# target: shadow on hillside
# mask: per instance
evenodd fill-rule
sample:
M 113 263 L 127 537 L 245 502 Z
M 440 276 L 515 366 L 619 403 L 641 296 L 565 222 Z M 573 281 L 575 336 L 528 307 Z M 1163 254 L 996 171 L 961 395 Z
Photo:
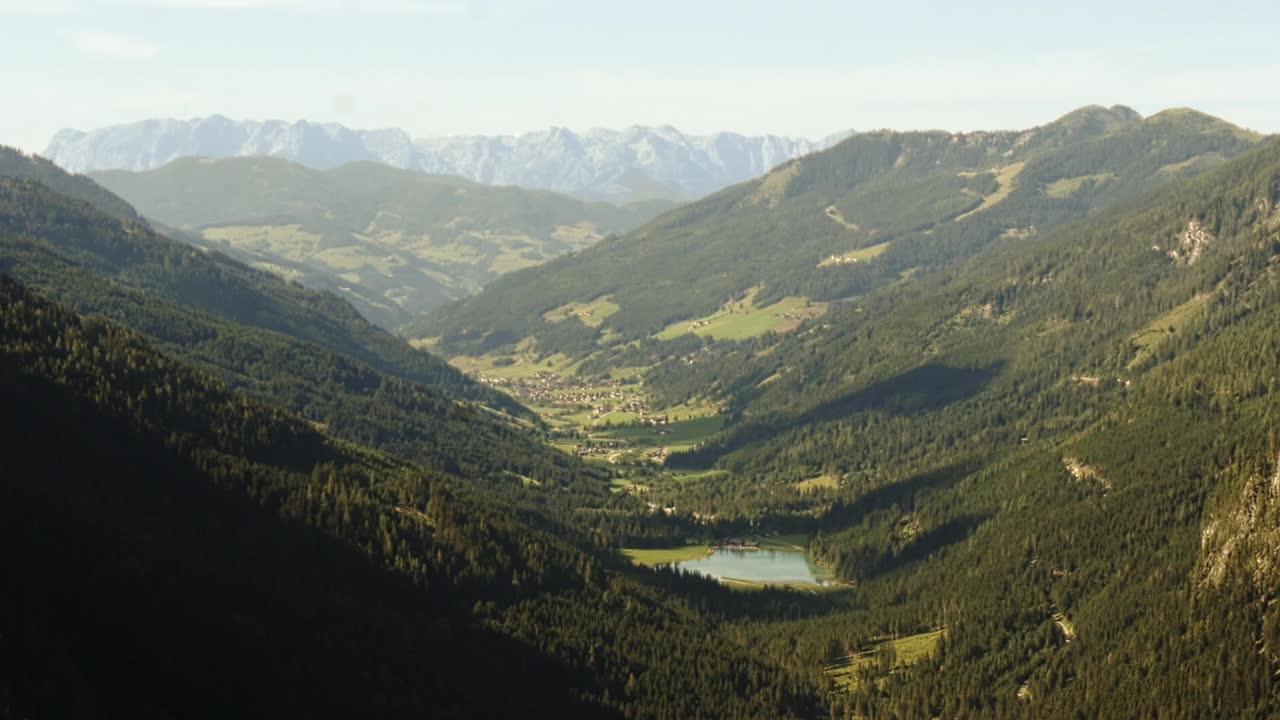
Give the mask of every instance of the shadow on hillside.
M 775 436 L 801 427 L 834 421 L 862 412 L 877 411 L 900 416 L 910 416 L 937 411 L 975 396 L 987 387 L 1003 370 L 1003 361 L 979 368 L 967 368 L 933 364 L 924 365 L 820 404 L 805 412 L 782 419 L 753 421 L 730 429 L 720 438 L 697 450 L 673 454 L 668 461 L 668 466 L 684 468 L 709 468 L 721 457 L 768 440 Z
M 925 559 L 931 555 L 947 547 L 958 543 L 966 539 L 986 520 L 988 515 L 963 515 L 921 535 L 904 548 L 883 567 L 879 568 L 879 572 L 888 572 Z
M 868 581 L 883 575 L 898 571 L 912 564 L 925 560 L 936 553 L 967 539 L 989 516 L 985 515 L 962 515 L 926 532 L 915 538 L 906 545 L 896 550 L 887 547 L 863 546 L 836 552 L 835 563 L 840 576 L 862 582 Z
M 968 462 L 948 465 L 916 475 L 904 480 L 874 489 L 850 501 L 840 500 L 819 520 L 819 527 L 825 532 L 832 532 L 855 525 L 873 511 L 896 506 L 907 512 L 914 508 L 917 496 L 924 491 L 949 488 L 976 469 L 978 463 Z
M 895 415 L 914 415 L 939 410 L 977 395 L 1001 372 L 1004 363 L 999 362 L 982 368 L 965 368 L 934 364 L 925 365 L 868 386 L 850 394 L 827 402 L 798 417 L 790 424 L 797 425 L 836 420 L 860 412 L 875 410 Z

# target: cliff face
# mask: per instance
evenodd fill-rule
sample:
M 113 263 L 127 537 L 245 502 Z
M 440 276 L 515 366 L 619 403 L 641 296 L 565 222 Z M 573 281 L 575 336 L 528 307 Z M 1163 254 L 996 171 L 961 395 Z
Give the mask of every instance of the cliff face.
M 1202 557 L 1196 582 L 1202 587 L 1220 587 L 1235 573 L 1243 573 L 1258 589 L 1275 588 L 1280 582 L 1280 457 L 1271 476 L 1253 475 L 1244 482 L 1236 498 L 1207 520 L 1202 531 Z

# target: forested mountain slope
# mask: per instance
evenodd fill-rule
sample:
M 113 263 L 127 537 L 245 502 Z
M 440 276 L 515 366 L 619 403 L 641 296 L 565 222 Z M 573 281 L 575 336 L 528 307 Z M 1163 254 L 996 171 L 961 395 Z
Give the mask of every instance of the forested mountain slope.
M 795 654 L 829 658 L 831 637 L 848 644 L 882 631 L 947 628 L 937 657 L 891 673 L 873 670 L 845 697 L 859 714 L 1004 717 L 1272 717 L 1280 706 L 1280 620 L 1275 599 L 1280 538 L 1280 421 L 1275 400 L 1280 354 L 1280 143 L 1272 142 L 1213 171 L 1038 238 L 1001 241 L 970 262 L 922 276 L 841 308 L 785 344 L 773 336 L 745 346 L 724 365 L 671 367 L 670 381 L 691 389 L 720 379 L 736 410 L 725 434 L 668 463 L 726 469 L 712 479 L 670 487 L 650 497 L 701 513 L 814 533 L 813 551 L 856 585 L 847 614 L 758 629 L 761 642 L 798 644 Z M 820 491 L 804 490 L 802 480 L 830 478 Z
M 138 215 L 134 208 L 87 177 L 67 173 L 46 159 L 0 145 L 0 176 L 37 182 L 60 194 L 86 202 L 103 212 L 123 221 L 138 221 Z
M 93 207 L 51 190 L 30 168 L 48 168 L 60 184 L 71 185 L 70 177 L 39 159 L 26 157 L 10 149 L 0 148 L 11 176 L 0 176 L 0 231 L 40 240 L 85 270 L 231 322 L 287 335 L 355 358 L 389 375 L 434 386 L 456 397 L 475 400 L 518 413 L 519 409 L 508 398 L 475 384 L 450 367 L 367 322 L 348 303 L 328 293 L 312 291 L 214 253 L 203 252 L 160 235 L 144 222 L 101 213 L 100 209 L 124 202 L 99 188 L 93 194 Z M 93 183 L 82 178 L 74 183 Z
M 185 158 L 148 172 L 113 171 L 94 173 L 91 177 L 132 204 L 148 218 L 191 234 L 193 242 L 222 251 L 254 266 L 345 297 L 367 317 L 386 328 L 398 328 L 425 311 L 473 293 L 502 273 L 535 265 L 568 252 L 585 248 L 608 235 L 633 229 L 674 204 L 660 201 L 620 206 L 603 202 L 589 202 L 547 191 L 488 186 L 451 176 L 431 175 L 369 162 L 350 163 L 321 172 L 279 158 L 250 157 L 225 159 Z
M 607 475 L 542 444 L 529 421 L 498 414 L 474 401 L 460 401 L 433 383 L 408 380 L 364 361 L 284 333 L 240 325 L 157 295 L 142 288 L 111 279 L 118 275 L 93 272 L 94 264 L 78 263 L 43 238 L 92 244 L 113 241 L 127 242 L 127 237 L 113 235 L 100 217 L 80 205 L 33 185 L 13 186 L 0 196 L 0 222 L 17 220 L 9 211 L 25 203 L 28 214 L 57 211 L 60 222 L 41 224 L 36 238 L 0 233 L 0 269 L 81 313 L 103 315 L 143 332 L 157 344 L 235 388 L 295 412 L 337 437 L 367 445 L 421 466 L 450 472 L 515 493 L 525 477 L 545 485 L 539 500 L 564 506 L 614 503 L 607 492 Z M 175 266 L 194 251 L 170 242 Z M 500 396 L 504 406 L 525 412 L 506 397 Z M 36 234 L 37 225 L 27 224 L 27 230 Z M 83 228 L 66 223 L 85 222 Z
M 0 481 L 0 535 L 9 549 L 0 559 L 9 586 L 0 598 L 0 715 L 7 717 L 197 717 L 358 714 L 452 717 L 523 714 L 577 717 L 806 717 L 815 713 L 816 689 L 745 647 L 721 639 L 713 621 L 619 573 L 618 563 L 583 536 L 534 510 L 509 503 L 441 473 L 425 472 L 347 443 L 334 442 L 289 414 L 232 392 L 222 384 L 149 347 L 142 337 L 99 318 L 78 318 L 0 276 L 0 427 L 5 441 L 6 471 Z
M 1167 111 L 1143 120 L 1130 109 L 1089 107 L 1030 131 L 953 134 L 938 132 L 862 132 L 828 150 L 786 163 L 767 175 L 666 214 L 628 235 L 540 267 L 506 276 L 475 297 L 432 314 L 411 330 L 415 336 L 439 338 L 437 348 L 445 354 L 480 354 L 535 337 L 540 352 L 586 355 L 602 347 L 647 337 L 716 311 L 730 300 L 760 308 L 791 295 L 815 302 L 852 298 L 917 273 L 969 256 L 1001 238 L 1027 238 L 1137 195 L 1168 180 L 1201 172 L 1254 145 L 1259 138 L 1218 119 L 1188 110 Z M 620 308 L 601 323 L 560 322 L 547 314 L 570 303 L 588 303 L 604 298 Z

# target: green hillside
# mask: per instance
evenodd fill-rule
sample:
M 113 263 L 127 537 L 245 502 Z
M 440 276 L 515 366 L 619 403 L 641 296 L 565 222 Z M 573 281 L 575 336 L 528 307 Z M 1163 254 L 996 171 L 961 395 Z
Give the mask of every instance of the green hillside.
M 0 177 L 8 177 L 40 183 L 58 193 L 87 203 L 105 213 L 123 221 L 138 221 L 137 212 L 126 202 L 85 176 L 69 174 L 46 159 L 0 145 Z
M 781 228 L 803 170 L 857 143 L 799 161 L 791 177 L 777 175 L 665 216 L 636 234 L 505 280 L 453 312 L 476 319 L 485 300 L 540 312 L 606 297 L 612 311 L 586 341 L 561 329 L 570 319 L 519 326 L 518 313 L 498 314 L 487 331 L 440 333 L 435 347 L 533 363 L 554 349 L 561 374 L 584 382 L 625 370 L 650 413 L 699 403 L 716 410 L 724 425 L 654 462 L 632 464 L 622 489 L 657 507 L 681 509 L 722 533 L 768 530 L 809 535 L 812 555 L 850 585 L 824 614 L 741 626 L 743 637 L 799 668 L 835 668 L 837 712 L 859 717 L 1270 717 L 1280 705 L 1280 618 L 1274 598 L 1280 547 L 1275 388 L 1280 326 L 1280 142 L 1266 142 L 1199 113 L 1172 110 L 1143 120 L 1090 110 L 1063 118 L 1034 153 L 1005 155 L 986 174 L 878 180 L 813 204 L 826 222 L 890 248 L 829 269 L 899 262 L 889 274 L 787 331 L 721 340 L 697 334 L 742 312 L 743 324 L 777 299 L 755 274 L 743 294 L 637 330 L 643 339 L 627 342 L 630 283 L 612 282 L 534 302 L 518 293 L 573 286 L 607 257 L 683 301 L 690 296 L 635 268 L 677 233 L 662 224 L 683 222 L 684 262 L 710 244 L 752 237 L 749 226 Z M 898 658 L 899 637 L 936 637 L 931 651 Z M 756 256 L 745 250 L 719 267 L 729 276 Z M 847 157 L 826 175 L 859 172 Z M 702 224 L 736 233 L 697 235 Z M 683 323 L 687 333 L 647 337 Z M 822 299 L 785 285 L 780 294 Z M 945 166 L 952 148 L 927 159 Z M 768 212 L 747 201 L 767 196 Z
M 766 307 L 788 296 L 821 302 L 856 297 L 899 280 L 906 274 L 941 267 L 973 254 L 1004 237 L 1029 237 L 1124 201 L 1171 179 L 1201 172 L 1254 145 L 1258 138 L 1215 118 L 1190 111 L 1169 111 L 1144 119 L 1126 108 L 1088 107 L 1041 127 L 1026 131 L 953 134 L 938 132 L 876 132 L 859 134 L 826 151 L 792 161 L 761 177 L 666 214 L 632 233 L 537 268 L 507 275 L 473 298 L 440 310 L 410 328 L 412 336 L 436 339 L 436 349 L 448 355 L 492 353 L 533 337 L 544 356 L 563 351 L 580 358 L 605 345 L 651 337 L 672 325 L 711 315 L 727 302 L 741 302 L 751 291 L 754 307 Z M 606 295 L 620 308 L 599 326 L 550 326 L 543 313 L 572 302 L 588 302 Z
M 730 422 L 723 434 L 667 459 L 669 467 L 719 470 L 695 482 L 649 481 L 648 501 L 718 518 L 811 533 L 814 553 L 858 586 L 858 610 L 761 630 L 761 640 L 833 662 L 831 637 L 854 658 L 876 646 L 874 627 L 911 634 L 946 627 L 938 656 L 903 668 L 892 659 L 860 665 L 844 687 L 852 705 L 905 716 L 1071 717 L 1075 715 L 1268 717 L 1279 703 L 1280 634 L 1274 595 L 1280 539 L 1275 391 L 1280 321 L 1280 142 L 1271 142 L 1212 172 L 1036 238 L 1006 239 L 958 267 L 925 274 L 832 311 L 815 331 L 799 338 L 763 338 L 712 364 L 673 363 L 664 378 L 673 394 L 715 386 L 728 395 Z M 820 493 L 810 488 L 817 477 L 831 478 Z
M 432 385 L 458 398 L 481 401 L 503 410 L 520 413 L 520 408 L 503 395 L 481 387 L 427 354 L 415 350 L 389 333 L 368 323 L 346 302 L 330 294 L 308 290 L 215 253 L 201 252 L 157 233 L 144 222 L 118 218 L 48 189 L 46 183 L 16 179 L 0 175 L 0 231 L 40 242 L 44 248 L 64 257 L 81 269 L 125 287 L 153 295 L 222 320 L 288 336 L 358 360 L 383 373 L 409 381 Z M 0 155 L 18 178 L 33 176 L 20 171 L 44 163 L 0 146 Z M 44 271 L 44 290 L 65 286 L 62 274 Z M 4 271 L 19 275 L 16 256 L 4 258 Z M 119 205 L 123 202 L 98 187 L 97 195 Z M 64 184 L 71 176 L 54 169 Z M 157 324 L 157 328 L 172 332 L 173 327 Z
M 817 688 L 721 633 L 714 618 L 627 576 L 613 555 L 536 510 L 492 496 L 446 474 L 426 472 L 326 437 L 289 414 L 241 395 L 149 346 L 141 336 L 99 318 L 78 318 L 0 276 L 0 429 L 5 439 L 6 471 L 0 479 L 0 535 L 9 549 L 0 559 L 8 584 L 0 599 L 0 709 L 6 717 L 203 717 L 334 714 L 451 717 L 528 714 L 551 717 L 669 717 L 671 707 L 700 707 L 699 717 L 811 717 L 817 710 Z
M 146 217 L 185 232 L 197 244 L 219 250 L 250 264 L 311 287 L 338 292 L 374 322 L 394 330 L 428 309 L 475 292 L 501 274 L 536 265 L 554 257 L 590 246 L 605 236 L 634 228 L 671 205 L 656 201 L 618 207 L 607 203 L 587 202 L 549 192 L 483 185 L 452 177 L 426 175 L 375 163 L 353 163 L 328 171 L 318 171 L 275 158 L 238 158 L 219 160 L 189 158 L 150 172 L 94 172 L 91 177 L 138 208 Z

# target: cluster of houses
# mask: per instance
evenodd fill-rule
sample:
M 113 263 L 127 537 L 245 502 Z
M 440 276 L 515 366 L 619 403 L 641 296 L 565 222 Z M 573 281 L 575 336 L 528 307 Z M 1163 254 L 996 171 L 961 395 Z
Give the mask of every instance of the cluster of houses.
M 858 263 L 861 261 L 859 258 L 848 255 L 835 255 L 833 254 L 820 263 L 819 267 L 824 267 L 833 265 L 852 264 Z
M 576 445 L 574 452 L 577 457 L 605 456 L 614 453 L 618 451 L 617 443 L 609 441 L 598 443 L 581 443 Z
M 670 452 L 665 446 L 659 446 L 646 453 L 646 458 L 660 463 L 666 459 Z
M 523 401 L 539 404 L 557 406 L 577 406 L 591 409 L 593 420 L 613 412 L 622 411 L 641 414 L 647 411 L 647 406 L 643 400 L 623 390 L 621 381 L 609 381 L 601 387 L 586 387 L 560 375 L 549 372 L 539 372 L 531 377 L 511 377 L 473 373 L 473 377 L 480 383 L 503 390 Z
M 598 400 L 622 400 L 620 405 L 581 403 L 591 405 L 592 409 L 591 418 L 595 420 L 614 412 L 625 412 L 643 415 L 648 409 L 647 404 L 641 399 L 633 396 L 628 397 L 618 391 L 611 393 L 602 393 Z
M 589 443 L 580 443 L 575 446 L 574 454 L 579 457 L 608 457 L 630 449 L 612 441 L 597 441 Z M 643 455 L 647 460 L 661 462 L 671 453 L 666 447 L 659 446 L 648 451 Z
M 743 550 L 754 550 L 759 549 L 759 542 L 754 540 L 734 537 L 721 540 L 718 546 L 720 549 Z

